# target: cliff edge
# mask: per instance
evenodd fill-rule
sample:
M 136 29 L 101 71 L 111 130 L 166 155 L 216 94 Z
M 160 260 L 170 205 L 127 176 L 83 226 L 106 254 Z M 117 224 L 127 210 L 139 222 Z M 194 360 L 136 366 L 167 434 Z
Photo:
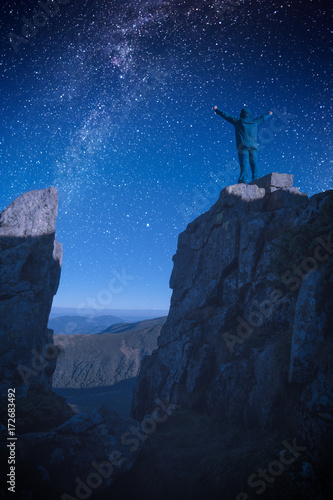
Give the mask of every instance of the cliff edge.
M 54 352 L 52 331 L 47 329 L 48 320 L 53 298 L 57 291 L 60 277 L 62 258 L 62 245 L 54 238 L 58 204 L 58 194 L 55 188 L 25 192 L 0 213 L 0 326 L 1 348 L 0 388 L 7 392 L 7 387 L 15 387 L 17 395 L 24 394 L 31 385 L 40 385 L 47 389 L 51 389 L 52 377 L 55 368 L 56 356 Z
M 256 452 L 256 439 L 266 433 L 280 432 L 281 439 L 294 438 L 307 450 L 302 463 L 309 473 L 298 477 L 301 486 L 291 489 L 285 498 L 326 498 L 326 487 L 330 490 L 328 468 L 333 447 L 333 368 L 332 364 L 333 328 L 332 298 L 333 294 L 333 191 L 328 191 L 309 197 L 293 186 L 293 175 L 273 173 L 249 184 L 232 185 L 223 189 L 218 200 L 210 210 L 191 222 L 179 237 L 170 284 L 173 291 L 169 315 L 158 340 L 158 349 L 143 360 L 133 397 L 132 416 L 139 421 L 152 408 L 157 398 L 168 400 L 193 416 L 200 414 L 221 422 L 226 432 L 235 427 L 239 439 L 234 441 L 234 449 L 243 439 L 243 454 L 247 442 L 252 453 Z M 222 474 L 209 489 L 200 492 L 207 498 L 216 498 L 218 483 L 226 498 L 235 498 L 239 481 L 244 480 L 242 499 L 249 498 L 251 490 L 244 471 L 233 484 Z M 194 487 L 186 492 L 196 499 L 200 488 Z M 205 449 L 201 448 L 199 463 L 202 457 L 215 466 L 205 454 Z M 201 478 L 202 467 L 197 476 L 208 482 L 212 472 Z M 228 461 L 237 465 L 237 452 Z M 270 498 L 280 498 L 277 489 Z

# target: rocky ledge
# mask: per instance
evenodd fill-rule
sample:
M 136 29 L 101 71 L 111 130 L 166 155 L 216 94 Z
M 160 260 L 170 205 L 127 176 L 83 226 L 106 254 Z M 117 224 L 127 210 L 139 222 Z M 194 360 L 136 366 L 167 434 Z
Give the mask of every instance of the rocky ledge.
M 328 484 L 330 456 L 333 447 L 333 368 L 330 360 L 333 352 L 333 317 L 331 300 L 333 295 L 333 194 L 331 190 L 310 197 L 293 187 L 293 175 L 273 173 L 249 184 L 232 185 L 223 189 L 218 200 L 210 210 L 191 222 L 179 237 L 170 284 L 173 291 L 169 315 L 158 339 L 158 349 L 144 359 L 134 393 L 132 408 L 132 417 L 139 421 L 152 406 L 156 398 L 167 399 L 184 410 L 212 417 L 223 423 L 226 433 L 237 423 L 237 437 L 248 444 L 254 454 L 258 452 L 254 437 L 252 445 L 249 433 L 255 436 L 280 430 L 281 439 L 296 438 L 308 449 L 300 467 L 311 471 L 309 482 L 317 485 L 307 491 L 305 473 L 297 478 L 302 487 L 284 498 L 326 498 L 323 483 Z M 222 475 L 216 481 L 222 491 L 236 489 L 230 489 L 231 479 Z M 206 498 L 216 498 L 217 490 L 204 491 Z M 236 466 L 242 455 L 228 459 Z M 251 498 L 245 491 L 240 498 Z M 319 476 L 327 478 L 320 484 Z

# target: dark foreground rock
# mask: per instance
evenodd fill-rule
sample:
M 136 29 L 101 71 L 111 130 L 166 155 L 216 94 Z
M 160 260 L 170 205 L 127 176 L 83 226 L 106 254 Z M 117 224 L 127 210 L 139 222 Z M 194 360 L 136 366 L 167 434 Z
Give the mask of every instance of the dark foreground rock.
M 31 494 L 34 499 L 56 499 L 69 500 L 73 498 L 88 498 L 93 493 L 106 489 L 113 481 L 115 476 L 120 472 L 125 472 L 131 468 L 141 448 L 129 451 L 129 447 L 122 443 L 131 429 L 140 429 L 138 422 L 130 419 L 123 419 L 115 412 L 111 412 L 102 407 L 89 414 L 80 414 L 76 415 L 49 433 L 32 433 L 21 436 L 18 456 L 20 481 L 23 489 Z

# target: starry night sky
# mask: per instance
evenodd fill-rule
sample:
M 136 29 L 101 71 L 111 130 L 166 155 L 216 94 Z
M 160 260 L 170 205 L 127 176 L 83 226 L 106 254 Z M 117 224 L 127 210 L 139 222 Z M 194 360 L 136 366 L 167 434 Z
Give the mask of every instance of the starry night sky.
M 259 165 L 262 176 L 273 171 L 294 174 L 294 184 L 310 195 L 332 188 L 332 150 L 328 126 L 332 113 L 328 85 L 332 67 L 329 57 L 329 0 L 295 1 L 210 0 L 204 1 L 145 0 L 141 1 L 63 0 L 57 11 L 43 10 L 37 0 L 5 1 L 1 5 L 1 93 L 2 125 L 0 135 L 1 174 L 0 211 L 25 191 L 56 186 L 59 192 L 59 213 L 57 223 L 57 239 L 63 244 L 64 258 L 61 283 L 53 305 L 79 308 L 83 315 L 85 306 L 125 309 L 168 309 L 171 291 L 168 286 L 178 235 L 193 218 L 211 207 L 223 187 L 237 182 L 239 171 L 233 127 L 212 112 L 213 104 L 237 116 L 244 105 L 249 105 L 254 117 L 273 110 L 274 116 L 259 129 Z M 23 17 L 28 23 L 34 18 L 39 26 L 33 29 L 24 24 Z

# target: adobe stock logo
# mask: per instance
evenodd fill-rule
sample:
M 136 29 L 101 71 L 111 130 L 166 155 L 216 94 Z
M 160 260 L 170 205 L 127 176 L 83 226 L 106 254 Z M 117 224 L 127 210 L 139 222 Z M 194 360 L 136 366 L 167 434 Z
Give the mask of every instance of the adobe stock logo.
M 45 1 L 39 0 L 38 4 L 40 8 L 30 19 L 24 16 L 21 19 L 23 23 L 20 35 L 14 33 L 10 33 L 7 35 L 10 43 L 15 53 L 17 53 L 21 44 L 26 44 L 37 35 L 38 29 L 43 27 L 49 22 L 50 18 L 55 16 L 59 13 L 60 5 L 68 4 L 71 0 L 47 0 Z

